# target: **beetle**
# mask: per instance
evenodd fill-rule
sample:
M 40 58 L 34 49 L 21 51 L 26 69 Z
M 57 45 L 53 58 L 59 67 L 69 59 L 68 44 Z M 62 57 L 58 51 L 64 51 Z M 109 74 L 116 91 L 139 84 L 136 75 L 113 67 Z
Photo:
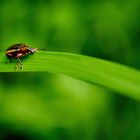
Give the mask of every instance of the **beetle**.
M 5 55 L 6 53 L 6 55 L 10 61 L 11 63 L 12 61 L 12 59 L 17 59 L 18 61 L 16 65 L 16 69 L 17 68 L 23 69 L 23 64 L 20 58 L 28 55 L 33 54 L 39 49 L 37 48 L 32 48 L 29 46 L 25 44 L 21 43 L 19 44 L 14 44 L 12 45 L 7 49 Z

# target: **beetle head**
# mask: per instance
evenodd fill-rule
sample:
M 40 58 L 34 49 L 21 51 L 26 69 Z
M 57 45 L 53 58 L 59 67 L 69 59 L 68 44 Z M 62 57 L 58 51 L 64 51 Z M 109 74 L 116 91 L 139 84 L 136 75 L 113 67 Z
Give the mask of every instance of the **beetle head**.
M 32 53 L 36 52 L 38 49 L 39 48 L 29 48 L 29 49 L 31 52 Z

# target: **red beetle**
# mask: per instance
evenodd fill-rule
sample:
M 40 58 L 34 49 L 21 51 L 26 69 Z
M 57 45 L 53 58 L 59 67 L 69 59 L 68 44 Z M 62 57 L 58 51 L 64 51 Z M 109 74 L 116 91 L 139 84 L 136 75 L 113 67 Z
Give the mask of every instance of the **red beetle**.
M 16 69 L 18 66 L 21 70 L 23 68 L 23 64 L 21 60 L 20 59 L 20 58 L 25 56 L 31 54 L 35 53 L 38 49 L 39 48 L 32 48 L 25 44 L 19 43 L 21 44 L 15 44 L 9 47 L 6 51 L 6 55 L 9 59 L 11 63 L 12 61 L 12 59 L 18 59 L 19 63 L 16 64 Z M 20 67 L 19 65 L 20 63 Z

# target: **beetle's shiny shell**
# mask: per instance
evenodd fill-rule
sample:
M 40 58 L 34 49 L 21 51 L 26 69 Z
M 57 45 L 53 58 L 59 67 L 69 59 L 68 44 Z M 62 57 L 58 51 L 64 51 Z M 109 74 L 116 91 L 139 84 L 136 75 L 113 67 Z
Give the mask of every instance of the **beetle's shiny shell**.
M 25 44 L 21 44 L 23 43 L 19 44 L 15 44 L 9 47 L 6 51 L 6 56 L 9 58 L 20 58 L 27 55 L 32 54 L 37 51 L 37 48 L 32 48 Z

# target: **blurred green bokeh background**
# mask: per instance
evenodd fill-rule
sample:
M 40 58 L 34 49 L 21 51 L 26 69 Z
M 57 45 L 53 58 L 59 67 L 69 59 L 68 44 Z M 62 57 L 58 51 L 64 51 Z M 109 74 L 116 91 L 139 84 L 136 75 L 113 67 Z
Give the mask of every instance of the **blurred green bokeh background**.
M 66 76 L 58 74 L 48 73 L 2 73 L 0 76 L 0 140 L 63 140 L 61 139 L 70 140 L 136 140 L 140 139 L 140 104 L 132 99 L 127 98 L 107 89 Z M 60 51 L 77 53 L 105 59 L 134 67 L 138 69 L 140 68 L 140 14 L 140 0 L 134 0 L 77 0 L 0 0 L 0 42 L 1 50 L 5 50 L 9 45 L 16 43 L 27 43 L 33 47 L 42 48 L 47 48 L 51 51 Z

